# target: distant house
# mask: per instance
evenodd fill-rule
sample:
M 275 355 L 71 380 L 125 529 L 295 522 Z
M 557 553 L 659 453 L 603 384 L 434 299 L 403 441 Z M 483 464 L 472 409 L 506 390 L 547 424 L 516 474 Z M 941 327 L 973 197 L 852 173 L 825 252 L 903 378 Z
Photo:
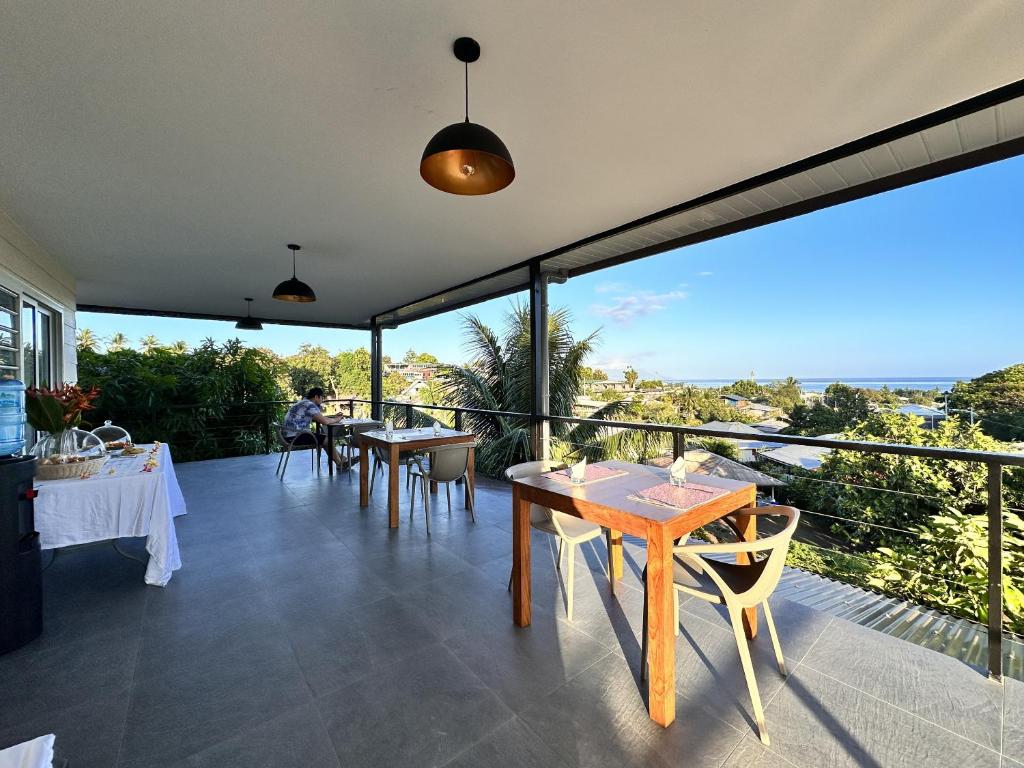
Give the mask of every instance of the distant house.
M 750 404 L 749 398 L 734 394 L 728 393 L 721 395 L 721 399 L 733 407 L 741 409 Z
M 409 382 L 428 381 L 438 374 L 440 365 L 432 363 L 410 363 L 400 362 L 391 364 L 388 368 L 388 372 L 393 373 L 397 373 Z
M 632 391 L 632 389 L 625 380 L 605 380 L 595 382 L 591 385 L 594 390 L 598 392 L 611 391 L 621 392 Z
M 898 407 L 893 412 L 907 416 L 917 416 L 924 419 L 924 427 L 930 429 L 934 429 L 937 424 L 945 419 L 946 415 L 942 410 L 918 404 L 909 403 Z
M 702 449 L 686 449 L 685 454 L 686 471 L 719 477 L 727 478 L 755 484 L 760 491 L 772 492 L 775 487 L 786 486 L 785 482 L 769 475 L 753 469 L 743 464 Z M 673 460 L 670 454 L 653 459 L 650 463 L 659 466 L 665 467 L 670 465 Z
M 755 423 L 751 425 L 760 431 L 770 434 L 778 433 L 790 426 L 789 423 L 780 419 L 768 419 L 763 421 Z
M 812 446 L 794 445 L 784 445 L 784 446 L 770 450 L 760 452 L 760 457 L 785 466 L 811 471 L 819 469 L 825 457 L 831 453 L 831 449 Z M 837 434 L 827 434 L 820 437 L 833 439 L 841 437 Z
M 737 447 L 741 462 L 750 463 L 756 460 L 758 451 L 779 447 L 780 444 L 766 440 L 746 439 L 736 439 L 731 440 Z M 705 428 L 736 433 L 762 433 L 757 427 L 740 422 L 714 421 L 701 425 Z

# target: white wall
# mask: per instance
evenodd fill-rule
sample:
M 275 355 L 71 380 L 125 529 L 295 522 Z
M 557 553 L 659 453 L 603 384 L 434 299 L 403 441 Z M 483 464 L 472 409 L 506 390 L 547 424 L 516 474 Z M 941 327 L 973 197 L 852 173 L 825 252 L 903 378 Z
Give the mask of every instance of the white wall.
M 74 278 L 65 270 L 4 213 L 0 210 L 0 285 L 22 296 L 30 297 L 61 314 L 58 368 L 61 372 L 62 380 L 72 382 L 77 379 L 77 361 L 75 331 L 75 315 L 76 303 Z

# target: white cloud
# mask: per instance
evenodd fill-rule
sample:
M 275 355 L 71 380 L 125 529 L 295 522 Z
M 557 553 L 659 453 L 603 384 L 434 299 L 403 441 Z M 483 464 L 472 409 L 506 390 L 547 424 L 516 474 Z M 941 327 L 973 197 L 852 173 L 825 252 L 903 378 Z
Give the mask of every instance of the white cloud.
M 702 271 L 697 274 L 702 277 L 708 277 L 713 275 L 713 272 L 709 271 Z
M 660 293 L 652 291 L 644 290 L 627 293 L 619 291 L 614 292 L 620 294 L 611 297 L 610 303 L 602 304 L 592 304 L 589 309 L 594 314 L 627 325 L 638 317 L 649 315 L 655 312 L 667 309 L 670 304 L 687 298 L 688 294 L 680 290 L 674 290 Z
M 619 293 L 629 292 L 630 288 L 626 283 L 608 281 L 600 283 L 594 289 L 597 294 Z

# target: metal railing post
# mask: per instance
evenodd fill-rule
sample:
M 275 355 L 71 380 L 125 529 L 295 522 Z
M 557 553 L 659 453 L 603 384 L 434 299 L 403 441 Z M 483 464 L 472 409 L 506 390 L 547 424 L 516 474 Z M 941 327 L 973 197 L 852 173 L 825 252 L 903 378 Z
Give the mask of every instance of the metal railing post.
M 673 461 L 684 455 L 685 451 L 685 442 L 686 438 L 684 434 L 678 431 L 672 431 L 673 449 Z
M 407 404 L 405 407 L 405 412 L 406 428 L 411 429 L 413 426 L 413 412 L 414 410 L 412 404 Z
M 265 439 L 266 453 L 271 454 L 273 446 L 272 442 L 270 407 L 268 404 L 264 404 L 263 408 L 264 412 L 264 419 Z
M 1003 579 L 1002 535 L 1003 531 L 1002 510 L 1002 465 L 996 462 L 988 462 L 987 507 L 988 529 L 988 669 L 990 679 L 1002 682 L 1002 623 L 1003 603 L 1002 599 Z
M 454 411 L 453 424 L 455 431 L 463 431 L 463 414 L 461 410 L 456 408 Z
M 354 401 L 350 398 L 348 401 L 348 418 L 354 418 Z

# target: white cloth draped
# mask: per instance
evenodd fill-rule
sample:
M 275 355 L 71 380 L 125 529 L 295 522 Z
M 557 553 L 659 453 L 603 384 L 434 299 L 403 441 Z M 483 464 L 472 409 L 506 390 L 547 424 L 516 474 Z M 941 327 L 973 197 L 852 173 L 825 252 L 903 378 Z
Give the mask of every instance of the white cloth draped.
M 55 737 L 52 733 L 5 749 L 0 750 L 0 768 L 51 768 L 53 764 L 53 752 Z
M 159 464 L 149 472 L 142 470 L 153 446 L 140 446 L 148 452 L 132 458 L 110 458 L 98 473 L 89 478 L 36 482 L 39 494 L 35 500 L 35 524 L 42 550 L 126 537 L 147 537 L 146 549 L 150 556 L 145 576 L 146 584 L 165 586 L 181 564 L 173 517 L 186 514 L 185 502 L 176 478 L 168 446 L 162 443 L 155 456 Z

